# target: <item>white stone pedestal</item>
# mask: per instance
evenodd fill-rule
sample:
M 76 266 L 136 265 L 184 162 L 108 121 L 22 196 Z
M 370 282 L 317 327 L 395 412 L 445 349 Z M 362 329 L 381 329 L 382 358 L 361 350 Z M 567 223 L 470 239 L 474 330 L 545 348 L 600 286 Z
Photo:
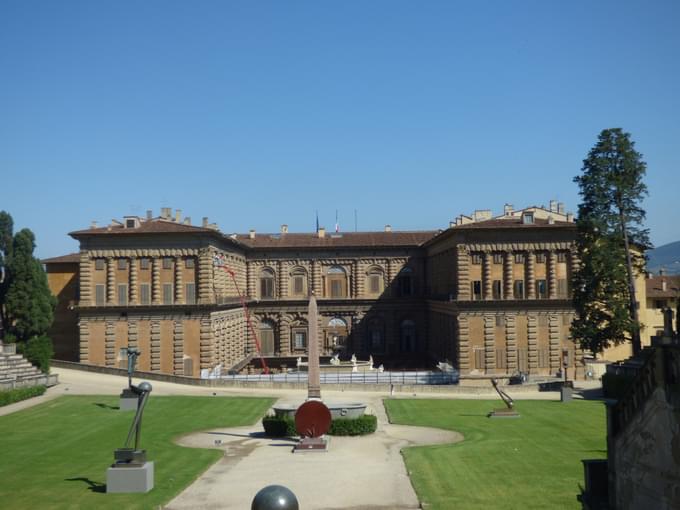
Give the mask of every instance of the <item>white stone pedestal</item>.
M 149 461 L 141 466 L 135 467 L 111 467 L 107 469 L 107 476 L 106 493 L 145 493 L 150 491 L 154 486 L 154 461 Z

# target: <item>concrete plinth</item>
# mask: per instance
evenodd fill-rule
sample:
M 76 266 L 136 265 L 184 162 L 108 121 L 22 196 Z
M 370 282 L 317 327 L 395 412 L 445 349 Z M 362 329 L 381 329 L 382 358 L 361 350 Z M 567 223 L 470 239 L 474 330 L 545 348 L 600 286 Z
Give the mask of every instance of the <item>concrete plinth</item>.
M 154 486 L 154 461 L 149 461 L 138 467 L 119 467 L 113 466 L 107 469 L 107 476 L 106 493 L 145 493 L 150 491 Z
M 136 411 L 138 404 L 139 399 L 135 395 L 135 397 L 120 397 L 119 408 L 122 411 Z
M 560 392 L 561 402 L 568 402 L 572 400 L 573 390 L 572 388 L 568 387 L 564 386 L 566 387 L 561 388 Z

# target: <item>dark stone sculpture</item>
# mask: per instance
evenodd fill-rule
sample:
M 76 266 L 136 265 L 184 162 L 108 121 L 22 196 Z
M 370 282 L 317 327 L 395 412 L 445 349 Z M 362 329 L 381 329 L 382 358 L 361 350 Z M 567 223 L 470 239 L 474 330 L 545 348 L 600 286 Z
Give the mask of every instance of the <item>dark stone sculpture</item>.
M 277 485 L 270 485 L 260 490 L 252 501 L 251 510 L 299 510 L 299 503 L 294 493 L 289 489 L 283 486 Z
M 116 449 L 114 454 L 115 462 L 112 467 L 135 467 L 143 465 L 146 461 L 146 451 L 139 448 L 141 433 L 142 416 L 147 401 L 152 389 L 151 383 L 143 382 L 137 386 L 131 385 L 130 390 L 138 397 L 137 410 L 129 431 L 125 444 L 123 448 Z M 132 440 L 134 435 L 134 447 L 130 447 Z

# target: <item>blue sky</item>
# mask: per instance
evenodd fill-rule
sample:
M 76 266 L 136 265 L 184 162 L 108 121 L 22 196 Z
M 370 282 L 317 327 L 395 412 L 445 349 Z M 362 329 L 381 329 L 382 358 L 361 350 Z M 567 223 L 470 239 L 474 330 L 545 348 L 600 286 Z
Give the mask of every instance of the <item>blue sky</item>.
M 360 230 L 382 229 L 387 222 L 399 230 L 443 228 L 457 215 L 488 207 L 499 213 L 505 201 L 520 207 L 559 199 L 575 212 L 579 200 L 573 179 L 602 128 L 621 127 L 630 133 L 648 165 L 649 198 L 645 202 L 653 242 L 659 245 L 680 239 L 677 205 L 680 169 L 680 2 L 504 1 L 186 2 L 161 1 L 125 2 L 3 0 L 0 4 L 0 208 L 11 212 L 18 228 L 30 227 L 37 235 L 39 257 L 48 257 L 78 250 L 66 232 L 129 215 L 166 207 L 179 208 L 197 224 L 206 215 L 226 232 L 277 231 L 283 222 L 293 231 L 312 231 L 317 209 L 321 224 L 332 229 L 338 209 L 341 229 L 353 231 L 356 208 Z

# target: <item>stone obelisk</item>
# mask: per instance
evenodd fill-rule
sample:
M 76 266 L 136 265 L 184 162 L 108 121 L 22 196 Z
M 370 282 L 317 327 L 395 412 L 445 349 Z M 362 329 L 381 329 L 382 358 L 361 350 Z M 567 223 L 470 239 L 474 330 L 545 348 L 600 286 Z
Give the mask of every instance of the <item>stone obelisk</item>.
M 321 400 L 320 383 L 319 351 L 318 342 L 319 337 L 318 330 L 318 311 L 316 299 L 313 291 L 309 299 L 308 311 L 308 395 L 307 400 Z

